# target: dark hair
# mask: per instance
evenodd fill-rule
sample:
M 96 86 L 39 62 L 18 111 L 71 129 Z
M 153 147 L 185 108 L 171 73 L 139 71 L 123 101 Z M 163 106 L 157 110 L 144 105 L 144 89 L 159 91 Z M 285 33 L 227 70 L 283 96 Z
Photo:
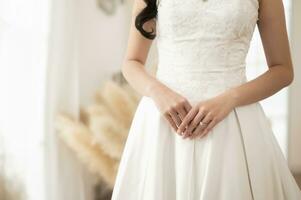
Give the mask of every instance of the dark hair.
M 156 19 L 157 15 L 157 0 L 144 0 L 145 4 L 146 2 L 146 7 L 137 15 L 135 21 L 135 25 L 139 32 L 145 37 L 149 39 L 154 39 L 156 36 L 155 30 L 152 28 L 151 32 L 150 30 L 149 32 L 144 29 L 143 26 L 146 22 L 152 19 Z

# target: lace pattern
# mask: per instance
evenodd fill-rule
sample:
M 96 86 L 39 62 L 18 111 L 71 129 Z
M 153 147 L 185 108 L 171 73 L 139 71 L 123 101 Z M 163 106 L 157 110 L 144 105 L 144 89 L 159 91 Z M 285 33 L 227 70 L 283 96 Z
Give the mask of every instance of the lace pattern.
M 157 37 L 157 46 L 159 61 L 157 76 L 162 82 L 193 99 L 204 98 L 214 95 L 228 88 L 242 83 L 246 81 L 245 74 L 245 62 L 251 40 L 258 18 L 258 12 L 259 4 L 258 0 L 218 0 L 190 0 L 186 1 L 180 0 L 158 0 Z
M 187 98 L 192 102 L 195 102 L 213 97 L 226 90 L 232 87 L 237 86 L 247 81 L 245 74 L 245 67 L 241 66 L 237 66 L 239 67 L 234 67 L 225 71 L 217 69 L 209 71 L 201 71 L 203 70 L 195 71 L 190 73 L 181 71 L 174 70 L 168 71 L 162 70 L 162 68 L 157 71 L 156 75 L 157 79 L 172 89 L 176 91 Z

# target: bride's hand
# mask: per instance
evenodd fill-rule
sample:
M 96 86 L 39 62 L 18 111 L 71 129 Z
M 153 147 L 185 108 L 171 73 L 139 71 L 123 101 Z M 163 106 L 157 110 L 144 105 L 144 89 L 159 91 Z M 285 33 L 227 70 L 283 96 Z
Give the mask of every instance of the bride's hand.
M 188 113 L 192 107 L 186 98 L 172 90 L 163 84 L 160 84 L 155 87 L 151 89 L 151 94 L 150 96 L 154 101 L 157 107 L 161 113 L 168 121 L 172 128 L 176 131 L 182 122 L 182 121 Z
M 190 111 L 186 116 L 178 129 L 178 134 L 183 132 L 183 138 L 189 137 L 192 139 L 198 137 L 202 137 L 206 135 L 216 124 L 222 120 L 234 109 L 235 105 L 235 100 L 230 92 L 226 92 L 213 98 L 197 103 Z

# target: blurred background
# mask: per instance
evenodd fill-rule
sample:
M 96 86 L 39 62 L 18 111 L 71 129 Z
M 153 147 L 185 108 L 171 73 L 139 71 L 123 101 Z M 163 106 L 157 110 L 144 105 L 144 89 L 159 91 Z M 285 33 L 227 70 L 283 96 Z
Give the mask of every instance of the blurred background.
M 126 84 L 120 73 L 120 69 L 127 42 L 133 0 L 0 0 L 0 170 L 0 200 L 109 200 L 123 147 L 140 96 Z M 301 0 L 284 0 L 289 36 L 295 69 L 295 79 L 292 85 L 273 96 L 261 102 L 281 148 L 297 180 L 301 179 L 301 74 Z M 250 80 L 267 69 L 259 34 L 256 29 L 248 56 L 247 75 Z M 153 73 L 157 62 L 155 40 L 147 61 L 147 68 Z

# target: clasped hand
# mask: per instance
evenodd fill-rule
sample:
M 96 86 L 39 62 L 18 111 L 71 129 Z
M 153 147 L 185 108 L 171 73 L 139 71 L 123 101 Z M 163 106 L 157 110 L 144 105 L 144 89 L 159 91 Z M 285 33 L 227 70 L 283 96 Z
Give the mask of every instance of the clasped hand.
M 231 94 L 231 92 L 227 91 L 212 98 L 199 102 L 192 106 L 186 98 L 168 88 L 169 87 L 161 86 L 152 92 L 152 97 L 160 111 L 176 133 L 180 135 L 184 138 L 201 138 L 205 136 L 212 130 L 215 125 L 226 117 L 231 111 L 235 106 L 235 102 Z

